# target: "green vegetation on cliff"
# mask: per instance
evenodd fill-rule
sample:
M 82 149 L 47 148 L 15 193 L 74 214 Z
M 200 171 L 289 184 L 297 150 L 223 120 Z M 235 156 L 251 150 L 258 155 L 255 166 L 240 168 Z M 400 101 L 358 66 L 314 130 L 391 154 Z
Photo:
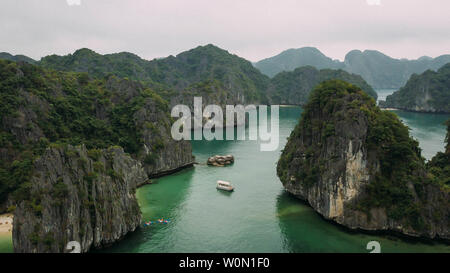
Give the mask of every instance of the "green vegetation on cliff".
M 38 65 L 56 70 L 86 72 L 95 77 L 103 77 L 109 74 L 140 81 L 158 91 L 164 98 L 169 100 L 178 92 L 190 88 L 200 83 L 206 83 L 214 81 L 219 81 L 224 89 L 244 97 L 248 101 L 255 102 L 264 101 L 264 92 L 269 79 L 263 75 L 247 61 L 213 45 L 205 45 L 176 55 L 150 61 L 144 60 L 133 54 L 124 52 L 115 54 L 102 55 L 88 49 L 80 49 L 72 55 L 62 56 L 53 55 L 43 58 Z
M 448 63 L 437 71 L 437 72 L 429 70 L 420 75 L 413 74 L 404 87 L 387 97 L 385 102 L 380 102 L 380 106 L 385 107 L 390 107 L 408 110 L 424 112 L 441 112 L 450 113 L 450 63 Z
M 380 110 L 376 105 L 375 100 L 371 98 L 358 87 L 339 80 L 322 82 L 312 92 L 299 123 L 292 133 L 278 163 L 277 172 L 282 182 L 288 190 L 307 200 L 321 213 L 343 224 L 364 228 L 397 229 L 385 220 L 375 219 L 381 223 L 371 223 L 372 211 L 383 208 L 387 218 L 410 230 L 400 231 L 413 234 L 427 234 L 443 232 L 444 236 L 448 236 L 448 226 L 441 231 L 441 227 L 447 225 L 434 218 L 439 212 L 443 215 L 448 214 L 447 190 L 437 180 L 442 180 L 445 174 L 436 175 L 438 179 L 430 179 L 417 141 L 410 137 L 408 129 L 393 112 Z M 355 217 L 359 210 L 367 215 L 367 222 Z M 334 207 L 345 202 L 345 207 Z M 336 201 L 324 201 L 335 197 Z M 343 198 L 346 193 L 349 197 Z
M 13 55 L 9 53 L 4 52 L 0 52 L 0 59 L 8 60 L 18 62 L 23 61 L 21 62 L 26 62 L 32 64 L 33 64 L 37 62 L 33 59 L 23 55 Z
M 146 182 L 148 178 L 141 164 L 124 152 L 121 147 L 111 147 L 107 149 L 96 149 L 88 150 L 85 145 L 75 146 L 60 146 L 51 145 L 34 163 L 33 174 L 30 179 L 29 198 L 18 202 L 14 212 L 13 235 L 14 252 L 19 253 L 67 252 L 66 247 L 68 242 L 76 241 L 81 243 L 81 251 L 86 252 L 93 248 L 98 248 L 115 242 L 140 225 L 141 219 L 141 212 L 135 196 L 136 186 Z
M 113 54 L 102 55 L 86 48 L 82 48 L 71 54 L 65 56 L 51 55 L 42 58 L 37 64 L 45 68 L 57 70 L 59 71 L 86 72 L 92 77 L 99 78 L 103 78 L 109 75 L 114 75 L 121 78 L 127 78 L 131 80 L 146 82 L 150 84 L 157 85 L 157 83 L 151 80 L 146 68 L 149 62 L 132 53 L 124 52 Z
M 192 96 L 202 96 L 205 102 L 219 104 L 225 103 L 230 104 L 266 103 L 299 104 L 305 104 L 310 91 L 320 82 L 331 79 L 339 79 L 347 81 L 359 86 L 376 100 L 377 94 L 360 76 L 340 70 L 325 69 L 320 71 L 312 67 L 299 68 L 292 72 L 281 73 L 271 80 L 255 68 L 246 60 L 230 53 L 213 45 L 205 45 L 183 52 L 175 56 L 148 61 L 144 60 L 133 54 L 124 52 L 115 54 L 102 55 L 88 49 L 81 49 L 70 55 L 60 56 L 55 55 L 44 57 L 38 64 L 44 67 L 65 71 L 87 72 L 94 77 L 104 77 L 110 74 L 135 80 L 141 81 L 144 85 L 152 88 L 172 105 L 180 103 L 187 104 L 192 103 Z
M 446 187 L 450 190 L 450 119 L 446 123 L 447 127 L 446 144 L 446 151 L 437 153 L 436 157 L 433 157 L 431 161 L 427 163 L 427 167 L 428 167 L 431 179 L 442 185 Z
M 375 99 L 377 99 L 377 94 L 370 85 L 367 84 L 361 76 L 349 73 L 342 70 L 325 69 L 319 70 L 311 66 L 307 66 L 298 68 L 290 72 L 282 72 L 275 76 L 271 81 L 268 92 L 269 101 L 273 103 L 303 105 L 307 103 L 310 92 L 320 83 L 327 80 L 337 79 L 349 82 L 358 86 L 368 94 Z
M 158 151 L 165 141 L 160 134 L 160 126 L 167 130 L 170 126 L 167 103 L 152 91 L 128 80 L 120 80 L 113 76 L 92 80 L 87 73 L 59 72 L 24 63 L 18 63 L 0 60 L 0 119 L 1 123 L 0 138 L 0 204 L 12 191 L 14 199 L 19 201 L 28 198 L 29 179 L 34 162 L 48 146 L 85 145 L 89 149 L 103 149 L 116 145 L 122 146 L 127 153 L 139 158 L 145 140 L 142 133 L 150 127 L 155 131 L 151 138 L 151 142 L 147 143 L 151 151 Z M 142 111 L 152 111 L 155 121 L 139 120 Z

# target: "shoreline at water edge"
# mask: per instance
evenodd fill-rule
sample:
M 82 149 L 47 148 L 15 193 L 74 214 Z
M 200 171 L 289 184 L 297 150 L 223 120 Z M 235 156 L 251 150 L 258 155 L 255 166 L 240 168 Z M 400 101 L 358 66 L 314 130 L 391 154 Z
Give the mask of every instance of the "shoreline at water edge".
M 8 213 L 9 214 L 4 214 L 0 215 L 0 235 L 12 235 L 12 229 L 13 219 L 13 215 Z

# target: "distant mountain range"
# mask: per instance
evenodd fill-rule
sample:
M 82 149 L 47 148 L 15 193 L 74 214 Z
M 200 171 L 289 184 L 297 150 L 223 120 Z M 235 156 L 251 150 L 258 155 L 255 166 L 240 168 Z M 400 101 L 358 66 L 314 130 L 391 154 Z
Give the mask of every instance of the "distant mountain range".
M 241 78 L 236 72 L 236 68 L 245 70 L 254 76 L 259 75 L 249 65 L 248 61 L 212 45 L 198 47 L 174 56 L 147 61 L 134 54 L 126 52 L 102 55 L 88 49 L 81 49 L 72 54 L 64 56 L 50 55 L 38 61 L 23 55 L 14 55 L 4 52 L 0 53 L 0 58 L 15 61 L 22 61 L 64 71 L 84 71 L 97 76 L 112 73 L 120 77 L 128 77 L 135 80 L 152 81 L 154 85 L 163 85 L 165 90 L 168 84 L 176 89 L 185 88 L 194 82 L 208 78 L 227 75 L 233 78 Z M 353 74 L 361 75 L 370 86 L 376 89 L 398 89 L 405 85 L 411 75 L 415 73 L 420 74 L 427 70 L 436 70 L 450 62 L 450 54 L 443 55 L 433 58 L 425 56 L 416 60 L 398 59 L 392 58 L 378 51 L 370 50 L 361 51 L 357 50 L 350 51 L 345 57 L 344 62 L 331 59 L 314 47 L 304 47 L 297 49 L 289 49 L 275 56 L 260 61 L 253 64 L 256 68 L 269 77 L 273 77 L 277 74 L 284 71 L 290 71 L 303 66 L 312 66 L 318 69 L 341 69 Z M 258 76 L 252 81 L 250 89 L 256 87 L 260 88 L 269 81 Z M 222 59 L 229 55 L 236 57 L 233 62 L 229 62 L 234 58 Z M 166 78 L 167 73 L 179 76 Z M 251 89 L 252 96 L 258 95 Z M 199 58 L 198 54 L 206 54 Z M 233 68 L 228 67 L 231 63 Z
M 289 49 L 273 57 L 262 60 L 254 64 L 262 73 L 272 77 L 279 73 L 283 71 L 292 71 L 298 67 L 307 66 L 312 66 L 318 69 L 323 69 L 327 68 L 336 69 L 342 69 L 343 67 L 342 63 L 338 60 L 333 60 L 325 55 L 316 48 L 312 47 L 305 47 L 298 49 Z
M 332 59 L 326 56 L 317 49 L 312 47 L 305 47 L 297 49 L 289 49 L 275 56 L 260 61 L 254 64 L 262 73 L 272 77 L 283 71 L 291 71 L 298 67 L 310 65 L 320 69 L 326 68 L 335 69 L 342 69 L 351 73 L 361 75 L 374 89 L 397 89 L 403 86 L 412 74 L 417 73 L 421 73 L 429 69 L 436 70 L 450 62 L 450 54 L 444 55 L 434 58 L 424 56 L 416 60 L 396 59 L 390 57 L 380 52 L 372 50 L 365 50 L 364 52 L 357 50 L 350 51 L 346 56 L 344 62 Z
M 202 96 L 204 105 L 211 104 L 224 105 L 269 103 L 276 104 L 305 104 L 309 93 L 321 81 L 335 78 L 348 81 L 360 87 L 376 100 L 377 96 L 376 92 L 358 75 L 353 75 L 345 71 L 328 69 L 320 71 L 313 67 L 309 67 L 291 72 L 284 72 L 272 79 L 263 74 L 248 61 L 227 51 L 210 44 L 189 50 L 176 55 L 149 61 L 145 60 L 134 54 L 126 52 L 102 55 L 86 48 L 80 49 L 71 54 L 65 56 L 49 55 L 34 63 L 44 68 L 60 71 L 87 72 L 90 77 L 101 78 L 111 75 L 140 82 L 154 90 L 172 105 L 181 104 L 191 105 L 193 96 Z
M 109 74 L 143 82 L 148 86 L 157 91 L 172 104 L 182 103 L 187 104 L 187 98 L 196 95 L 204 97 L 204 103 L 213 103 L 218 104 L 225 103 L 232 104 L 250 102 L 262 102 L 264 98 L 264 91 L 270 79 L 261 73 L 248 61 L 213 45 L 205 45 L 183 52 L 175 56 L 147 61 L 134 54 L 126 52 L 102 55 L 86 48 L 78 50 L 74 53 L 64 56 L 53 55 L 42 58 L 38 64 L 43 67 L 64 71 L 86 72 L 95 77 L 103 77 Z

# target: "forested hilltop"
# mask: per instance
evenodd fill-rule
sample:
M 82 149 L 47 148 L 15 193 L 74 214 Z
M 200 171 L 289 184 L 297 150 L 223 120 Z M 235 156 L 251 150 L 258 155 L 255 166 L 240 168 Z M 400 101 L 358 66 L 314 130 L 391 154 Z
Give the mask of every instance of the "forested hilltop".
M 220 105 L 233 104 L 263 104 L 272 103 L 301 104 L 305 103 L 309 93 L 315 85 L 324 80 L 336 78 L 346 80 L 358 85 L 375 99 L 377 96 L 373 89 L 359 75 L 353 75 L 341 70 L 333 70 L 329 69 L 318 71 L 311 67 L 297 70 L 291 74 L 282 73 L 272 80 L 258 71 L 250 62 L 213 45 L 205 45 L 179 54 L 175 56 L 147 61 L 133 54 L 124 52 L 122 53 L 102 55 L 88 49 L 81 49 L 72 54 L 65 56 L 52 55 L 42 58 L 38 65 L 56 70 L 86 72 L 95 77 L 103 77 L 109 74 L 140 81 L 144 86 L 149 86 L 169 102 L 171 106 L 181 103 L 191 105 L 193 96 L 202 96 L 205 104 L 216 104 Z
M 410 137 L 408 129 L 393 112 L 380 110 L 373 99 L 368 96 L 357 87 L 345 82 L 333 80 L 322 83 L 313 91 L 298 124 L 291 134 L 279 160 L 277 167 L 277 173 L 285 188 L 291 193 L 299 198 L 307 201 L 315 210 L 326 218 L 353 229 L 393 231 L 416 237 L 450 239 L 449 221 L 450 211 L 450 197 L 448 147 L 446 154 L 440 153 L 426 166 L 417 142 Z
M 0 52 L 0 59 L 8 60 L 13 61 L 19 62 L 20 61 L 26 62 L 32 64 L 36 63 L 37 62 L 33 59 L 23 55 L 13 55 L 9 53 L 4 52 Z
M 344 61 L 333 60 L 322 53 L 316 48 L 306 47 L 307 48 L 291 49 L 287 50 L 275 56 L 260 61 L 253 64 L 265 74 L 272 77 L 283 71 L 291 71 L 299 67 L 310 65 L 320 69 L 328 68 L 331 69 L 342 69 L 350 73 L 358 74 L 362 76 L 364 80 L 374 88 L 379 89 L 397 89 L 403 86 L 412 74 L 417 73 L 421 73 L 429 69 L 434 70 L 438 69 L 450 61 L 450 54 L 444 55 L 434 58 L 424 56 L 416 60 L 398 59 L 393 58 L 375 50 L 364 50 L 366 51 L 354 50 L 350 51 L 345 57 Z
M 397 108 L 411 111 L 426 112 L 431 112 L 450 113 L 450 63 L 448 63 L 437 71 L 437 72 L 429 70 L 419 75 L 413 74 L 404 87 L 394 93 L 386 98 L 386 101 L 380 101 L 380 106 L 388 108 Z
M 86 72 L 96 77 L 101 77 L 110 74 L 139 81 L 155 90 L 172 105 L 181 103 L 191 105 L 193 95 L 202 96 L 207 103 L 223 104 L 254 103 L 265 102 L 265 91 L 270 78 L 262 74 L 247 61 L 213 45 L 205 45 L 176 55 L 150 61 L 144 60 L 133 54 L 124 52 L 115 54 L 101 55 L 88 49 L 81 49 L 70 55 L 64 56 L 53 55 L 42 58 L 38 65 L 56 70 L 69 71 L 81 71 Z
M 319 70 L 311 66 L 307 66 L 298 68 L 290 72 L 281 72 L 271 79 L 267 94 L 268 97 L 271 104 L 279 104 L 302 105 L 307 103 L 310 93 L 316 85 L 326 80 L 337 79 L 343 80 L 358 86 L 376 100 L 377 98 L 377 94 L 370 85 L 367 84 L 361 76 L 349 73 L 342 70 L 325 69 Z
M 139 83 L 109 75 L 103 78 L 92 78 L 86 73 L 53 71 L 29 64 L 0 60 L 0 123 L 0 204 L 7 210 L 15 213 L 13 236 L 15 250 L 21 252 L 45 251 L 60 252 L 68 241 L 76 240 L 84 243 L 84 252 L 92 246 L 98 247 L 113 242 L 135 228 L 140 222 L 140 212 L 133 193 L 136 187 L 146 183 L 152 177 L 194 164 L 189 141 L 174 141 L 170 135 L 171 122 L 167 102 L 154 92 Z M 70 230 L 70 235 L 64 230 Z

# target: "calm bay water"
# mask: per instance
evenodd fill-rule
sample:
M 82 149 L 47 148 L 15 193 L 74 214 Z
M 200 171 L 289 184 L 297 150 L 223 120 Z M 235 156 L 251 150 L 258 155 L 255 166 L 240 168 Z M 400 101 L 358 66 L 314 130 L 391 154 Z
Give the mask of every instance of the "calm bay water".
M 157 224 L 141 228 L 110 248 L 103 250 L 105 252 L 288 252 L 368 252 L 365 247 L 369 241 L 375 240 L 380 242 L 382 252 L 450 252 L 450 246 L 439 244 L 427 244 L 416 242 L 408 242 L 392 236 L 378 236 L 349 232 L 343 228 L 324 220 L 308 206 L 285 192 L 276 174 L 276 163 L 290 133 L 298 121 L 302 110 L 298 107 L 280 107 L 280 145 L 278 150 L 273 152 L 260 152 L 258 141 L 193 141 L 193 150 L 199 165 L 175 174 L 157 179 L 154 184 L 142 187 L 137 192 L 144 220 L 171 219 L 169 224 Z M 404 122 L 412 129 L 412 134 L 419 140 L 424 151 L 428 158 L 438 150 L 443 150 L 443 140 L 445 136 L 445 129 L 442 124 L 450 115 L 420 114 L 396 111 Z M 210 167 L 204 164 L 208 157 L 217 154 L 234 154 L 235 164 L 228 167 Z M 217 179 L 232 182 L 237 189 L 232 193 L 221 192 L 215 189 Z M 0 252 L 11 252 L 11 238 L 0 238 Z
M 11 236 L 4 234 L 0 234 L 0 253 L 11 253 L 13 252 L 12 245 L 12 240 Z
M 443 150 L 446 132 L 446 127 L 443 125 L 445 121 L 449 119 L 450 115 L 446 114 L 418 113 L 399 110 L 393 111 L 398 115 L 405 125 L 406 124 L 411 129 L 410 133 L 415 139 L 419 140 L 419 145 L 422 150 L 422 154 L 428 161 L 438 152 Z M 390 95 L 396 91 L 396 89 L 378 89 L 376 91 L 378 95 L 378 101 L 385 100 L 388 95 Z
M 260 152 L 258 141 L 193 141 L 193 150 L 198 162 L 202 163 L 188 170 L 156 180 L 155 184 L 140 188 L 137 193 L 144 220 L 155 220 L 161 218 L 168 218 L 172 221 L 168 224 L 158 224 L 142 228 L 111 248 L 104 250 L 108 252 L 367 252 L 366 246 L 369 241 L 375 240 L 381 242 L 382 252 L 450 252 L 450 246 L 407 242 L 394 237 L 368 235 L 361 233 L 352 233 L 323 219 L 309 207 L 285 192 L 276 174 L 276 163 L 289 135 L 298 121 L 301 111 L 300 107 L 281 107 L 280 112 L 280 150 L 273 152 Z M 424 125 L 439 128 L 435 130 L 438 137 L 433 139 L 441 139 L 445 133 L 441 120 L 437 120 L 432 116 L 411 116 L 407 113 L 399 112 L 403 120 L 416 132 L 420 132 L 423 128 L 416 128 Z M 202 164 L 211 156 L 217 154 L 234 154 L 236 163 L 229 167 L 210 167 Z M 217 180 L 231 181 L 237 189 L 232 193 L 226 193 L 215 190 L 215 184 Z M 420 141 L 427 140 L 422 134 L 418 133 L 417 137 Z M 426 123 L 416 122 L 416 119 L 426 119 Z M 427 144 L 423 147 L 427 152 Z M 442 143 L 439 150 L 443 149 Z
M 422 150 L 422 155 L 429 161 L 437 152 L 444 151 L 446 131 L 445 121 L 449 119 L 450 115 L 446 114 L 436 114 L 428 113 L 426 114 L 422 113 L 410 112 L 399 110 L 392 111 L 397 114 L 403 122 L 405 124 L 411 129 L 410 134 L 417 140 L 419 140 L 419 145 Z

